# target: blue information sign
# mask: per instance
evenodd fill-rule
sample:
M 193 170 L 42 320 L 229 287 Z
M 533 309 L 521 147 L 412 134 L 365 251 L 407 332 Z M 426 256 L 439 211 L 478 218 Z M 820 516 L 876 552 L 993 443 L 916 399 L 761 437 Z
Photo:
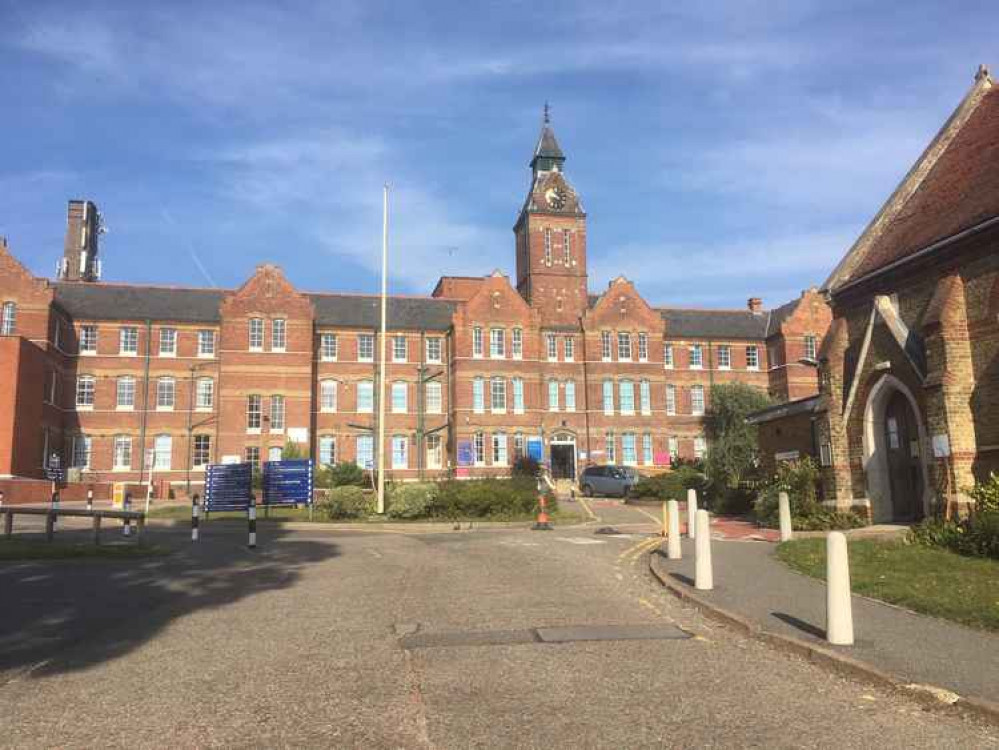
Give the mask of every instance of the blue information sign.
M 313 462 L 308 459 L 272 461 L 264 463 L 263 482 L 263 505 L 288 505 L 311 504 L 313 495 Z
M 527 454 L 529 458 L 540 463 L 543 459 L 543 443 L 541 437 L 529 437 L 527 440 Z
M 468 440 L 459 440 L 457 443 L 457 458 L 458 466 L 463 467 L 472 466 L 474 463 L 474 451 L 472 441 Z

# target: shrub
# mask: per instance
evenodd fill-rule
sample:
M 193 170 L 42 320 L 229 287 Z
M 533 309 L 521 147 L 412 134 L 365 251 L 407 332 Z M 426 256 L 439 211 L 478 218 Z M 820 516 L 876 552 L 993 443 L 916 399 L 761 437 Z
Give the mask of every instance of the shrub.
M 988 480 L 978 484 L 966 491 L 975 501 L 974 514 L 999 514 L 999 477 L 993 472 L 991 472 Z
M 516 477 L 536 479 L 539 475 L 540 467 L 539 463 L 531 457 L 522 455 L 516 458 L 512 467 L 512 476 Z
M 351 486 L 364 487 L 366 484 L 364 471 L 353 462 L 341 462 L 334 465 L 329 466 L 327 470 L 327 479 L 329 487 L 338 487 Z
M 852 511 L 840 511 L 825 507 L 819 503 L 817 494 L 819 468 L 813 458 L 807 456 L 797 461 L 779 463 L 775 477 L 761 488 L 760 494 L 753 508 L 755 519 L 763 526 L 773 528 L 778 526 L 779 492 L 788 492 L 793 527 L 798 530 L 823 530 L 856 528 L 866 525 L 866 518 Z
M 687 489 L 693 488 L 698 491 L 698 495 L 702 498 L 706 485 L 706 480 L 703 474 L 689 464 L 681 464 L 672 470 L 648 477 L 642 477 L 633 491 L 634 496 L 642 498 L 652 498 L 663 501 L 672 499 L 679 500 L 686 500 Z
M 527 478 L 504 479 L 488 479 L 443 482 L 438 486 L 432 516 L 449 518 L 474 518 L 521 516 L 536 512 L 538 496 L 535 481 Z M 548 495 L 548 510 L 553 513 L 557 508 L 554 497 Z
M 976 511 L 967 518 L 960 521 L 937 519 L 928 519 L 910 530 L 909 541 L 926 546 L 941 547 L 963 555 L 999 559 L 999 512 L 980 512 Z
M 410 519 L 427 517 L 432 511 L 437 492 L 437 485 L 430 483 L 421 483 L 417 484 L 402 484 L 394 486 L 388 497 L 387 506 L 387 514 L 392 518 Z
M 328 490 L 327 498 L 318 503 L 318 509 L 330 519 L 341 519 L 360 518 L 373 514 L 376 510 L 376 497 L 357 486 L 342 486 Z

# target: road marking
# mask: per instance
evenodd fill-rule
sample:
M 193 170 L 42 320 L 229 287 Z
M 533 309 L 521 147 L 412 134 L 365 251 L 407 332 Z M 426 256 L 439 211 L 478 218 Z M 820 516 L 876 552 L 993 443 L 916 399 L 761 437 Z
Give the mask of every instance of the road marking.
M 635 506 L 631 506 L 635 510 L 645 515 L 651 519 L 656 523 L 657 527 L 662 528 L 662 519 L 650 513 L 642 508 Z
M 578 498 L 580 503 L 590 518 L 593 520 L 600 521 L 599 517 L 594 513 L 589 504 L 581 494 Z
M 633 563 L 645 552 L 650 550 L 661 543 L 661 538 L 657 536 L 649 538 L 646 538 L 625 550 L 618 558 L 619 561 L 623 559 L 628 560 Z
M 556 540 L 579 545 L 606 544 L 606 540 L 600 540 L 585 538 L 563 537 L 557 537 Z

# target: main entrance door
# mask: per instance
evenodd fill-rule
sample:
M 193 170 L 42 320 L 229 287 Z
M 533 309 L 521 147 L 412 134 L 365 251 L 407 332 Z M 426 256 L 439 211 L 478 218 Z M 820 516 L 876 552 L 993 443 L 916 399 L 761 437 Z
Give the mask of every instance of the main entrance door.
M 885 412 L 885 442 L 893 516 L 895 520 L 917 520 L 922 517 L 920 461 L 917 426 L 909 401 L 901 391 L 897 391 L 891 396 Z
M 554 480 L 563 479 L 574 480 L 576 472 L 575 441 L 571 434 L 557 434 L 551 439 L 549 447 L 550 451 L 551 475 Z

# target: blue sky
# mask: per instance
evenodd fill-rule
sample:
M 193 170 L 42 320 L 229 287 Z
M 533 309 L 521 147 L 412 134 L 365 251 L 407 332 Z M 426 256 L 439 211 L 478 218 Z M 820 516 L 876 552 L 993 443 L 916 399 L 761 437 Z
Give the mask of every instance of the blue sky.
M 566 169 L 589 214 L 590 287 L 597 291 L 622 272 L 654 303 L 733 307 L 758 294 L 773 306 L 822 281 L 970 86 L 977 63 L 999 63 L 991 6 L 981 3 L 657 2 L 283 2 L 58 3 L 0 0 L 0 231 L 35 274 L 51 275 L 62 246 L 67 198 L 87 197 L 99 203 L 110 230 L 101 244 L 106 280 L 235 287 L 262 261 L 275 261 L 303 290 L 377 290 L 382 182 L 393 184 L 391 289 L 426 294 L 441 273 L 483 275 L 497 267 L 513 274 L 513 224 L 529 183 L 528 165 L 545 99 L 552 103 L 554 129 L 568 157 Z

